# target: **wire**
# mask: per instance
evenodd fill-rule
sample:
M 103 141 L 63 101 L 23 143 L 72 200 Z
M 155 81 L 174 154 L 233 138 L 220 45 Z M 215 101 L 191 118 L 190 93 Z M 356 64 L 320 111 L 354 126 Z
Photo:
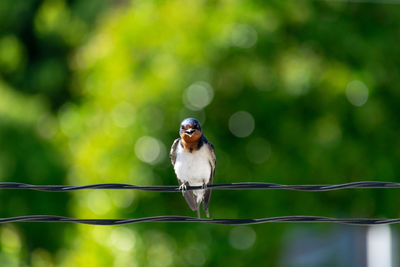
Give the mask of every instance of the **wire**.
M 400 218 L 394 219 L 362 218 L 343 219 L 317 216 L 289 216 L 253 219 L 200 219 L 192 217 L 180 216 L 164 216 L 148 217 L 132 219 L 79 219 L 59 216 L 45 215 L 34 215 L 30 216 L 24 216 L 5 218 L 0 218 L 0 223 L 23 222 L 64 222 L 84 224 L 95 225 L 118 225 L 138 223 L 149 222 L 176 222 L 174 223 L 190 222 L 211 224 L 234 225 L 244 225 L 281 222 L 286 223 L 314 223 L 323 222 L 344 224 L 351 225 L 368 225 L 391 224 L 395 224 L 400 223 Z
M 0 218 L 0 223 L 23 222 L 65 222 L 96 225 L 114 225 L 129 224 L 145 222 L 192 222 L 212 224 L 235 225 L 242 225 L 268 223 L 280 222 L 299 223 L 310 223 L 323 222 L 356 225 L 393 224 L 400 223 L 400 218 L 392 219 L 366 218 L 354 218 L 346 219 L 315 216 L 289 216 L 253 219 L 200 219 L 191 217 L 179 216 L 164 216 L 148 217 L 132 219 L 81 219 L 58 216 L 46 215 L 34 215 L 30 216 L 24 216 L 4 218 Z M 333 185 L 287 185 L 268 183 L 251 182 L 207 185 L 207 188 L 215 190 L 254 190 L 279 189 L 301 191 L 328 191 L 355 188 L 400 188 L 400 183 L 388 182 L 365 181 Z M 90 189 L 125 189 L 160 192 L 181 192 L 178 186 L 140 186 L 128 184 L 112 183 L 107 183 L 78 186 L 52 185 L 35 185 L 22 183 L 6 182 L 0 182 L 0 189 L 21 189 L 56 192 L 63 192 Z M 186 190 L 193 190 L 204 189 L 202 186 L 187 186 Z
M 259 190 L 276 189 L 300 191 L 328 191 L 344 189 L 365 188 L 400 188 L 400 183 L 390 182 L 366 181 L 359 181 L 361 182 L 356 182 L 332 185 L 286 185 L 270 183 L 252 182 L 207 185 L 207 189 L 220 190 Z M 35 185 L 22 183 L 6 182 L 0 182 L 0 189 L 24 189 L 42 191 L 58 192 L 82 190 L 87 189 L 123 189 L 147 191 L 160 192 L 179 192 L 181 191 L 178 186 L 141 186 L 129 184 L 113 183 L 107 183 L 77 186 L 53 185 Z M 186 190 L 191 190 L 204 189 L 202 186 L 187 186 Z

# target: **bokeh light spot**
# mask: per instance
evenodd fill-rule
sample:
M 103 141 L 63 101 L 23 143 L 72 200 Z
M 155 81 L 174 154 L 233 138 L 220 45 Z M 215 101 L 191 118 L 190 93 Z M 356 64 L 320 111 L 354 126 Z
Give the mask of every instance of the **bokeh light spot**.
M 296 50 L 288 51 L 284 54 L 282 56 L 280 63 L 280 75 L 284 85 L 284 88 L 289 95 L 298 96 L 306 94 L 308 92 L 313 81 L 316 77 L 319 70 L 320 69 L 319 64 L 320 59 L 312 52 L 308 50 Z
M 6 226 L 1 228 L 1 242 L 2 250 L 6 252 L 13 253 L 17 252 L 20 250 L 21 246 L 21 242 L 18 234 L 14 228 L 15 227 L 8 227 Z
M 143 136 L 136 142 L 135 149 L 136 156 L 142 161 L 151 164 L 156 164 L 162 161 L 165 155 L 165 148 L 163 144 L 158 139 L 148 136 Z
M 200 110 L 210 104 L 213 98 L 214 94 L 213 89 L 210 84 L 206 83 L 208 82 L 199 81 L 194 83 L 187 88 L 184 93 L 183 98 L 184 103 L 187 108 L 191 110 Z
M 355 80 L 350 82 L 347 86 L 346 91 L 346 95 L 349 102 L 355 106 L 359 107 L 363 105 L 367 102 L 369 93 L 368 89 L 364 83 L 358 80 Z
M 134 248 L 136 241 L 136 239 L 134 233 L 129 229 L 125 227 L 118 227 L 120 228 L 115 228 L 112 232 L 110 237 L 112 246 L 113 246 L 123 251 L 129 251 Z
M 245 111 L 238 111 L 231 116 L 229 120 L 229 128 L 232 133 L 236 136 L 241 138 L 249 136 L 253 131 L 255 126 L 255 122 L 253 116 L 249 113 Z
M 87 202 L 89 208 L 95 213 L 101 215 L 107 213 L 110 209 L 111 208 L 109 196 L 105 192 L 101 191 L 92 191 L 88 193 Z
M 252 228 L 244 226 L 239 226 L 241 227 L 236 227 L 231 230 L 229 234 L 229 239 L 230 245 L 234 248 L 239 250 L 243 250 L 248 249 L 253 246 L 254 243 L 256 238 L 256 234 Z
M 236 46 L 242 48 L 249 48 L 253 46 L 254 46 L 257 41 L 257 32 L 251 27 L 247 25 L 239 24 L 233 28 L 233 29 L 231 33 L 231 42 L 233 46 Z
M 200 266 L 204 264 L 206 260 L 205 256 L 202 250 L 197 246 L 195 246 L 193 245 L 183 251 L 183 256 L 186 262 L 192 265 Z
M 134 200 L 135 196 L 133 191 L 127 191 L 126 189 L 126 192 L 111 192 L 111 196 L 112 198 L 113 204 L 120 208 L 127 208 L 131 206 L 131 205 Z

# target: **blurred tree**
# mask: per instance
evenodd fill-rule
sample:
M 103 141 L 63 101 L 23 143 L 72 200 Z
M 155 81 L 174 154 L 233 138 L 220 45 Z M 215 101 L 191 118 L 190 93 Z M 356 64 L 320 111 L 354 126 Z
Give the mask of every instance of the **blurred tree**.
M 68 59 L 71 53 L 88 38 L 90 29 L 97 17 L 109 4 L 109 0 L 93 1 L 37 0 L 22 1 L 3 0 L 0 5 L 0 74 L 5 81 L 17 90 L 34 95 L 39 94 L 43 95 L 53 108 L 57 108 L 74 96 L 69 89 L 71 81 L 71 73 Z
M 65 165 L 58 149 L 49 143 L 48 139 L 54 135 L 56 122 L 46 110 L 45 105 L 39 97 L 28 98 L 20 93 L 14 92 L 0 82 L 0 176 L 1 181 L 8 181 L 41 184 L 56 184 L 64 182 L 65 170 Z M 60 226 L 55 224 L 44 227 L 37 224 L 24 224 L 13 227 L 7 226 L 0 226 L 2 245 L 0 254 L 1 262 L 6 266 L 18 266 L 27 260 L 26 253 L 40 248 L 42 252 L 50 251 L 55 254 L 64 244 Z M 31 191 L 0 191 L 0 200 L 2 206 L 0 211 L 1 217 L 9 217 L 30 214 L 52 214 L 61 213 L 68 214 L 67 205 L 67 194 L 43 194 Z M 8 238 L 9 234 L 13 237 Z M 71 227 L 65 227 L 66 230 Z
M 52 141 L 57 131 L 58 126 L 53 113 L 66 102 L 77 100 L 70 88 L 71 72 L 68 60 L 72 52 L 88 38 L 90 28 L 99 14 L 108 5 L 108 1 L 47 1 L 13 1 L 5 0 L 0 2 L 0 180 L 44 184 L 63 184 L 66 175 L 65 166 L 67 161 L 62 155 L 62 150 Z M 27 264 L 34 266 L 43 266 L 55 261 L 55 255 L 65 244 L 63 233 L 72 230 L 72 226 L 28 224 L 0 227 L 0 261 L 2 266 L 21 266 Z M 67 206 L 68 200 L 67 194 L 43 194 L 25 191 L 18 192 L 2 191 L 0 195 L 1 206 L 0 217 L 15 216 L 27 214 L 68 214 Z
M 365 180 L 394 180 L 399 170 L 400 142 L 397 136 L 400 126 L 398 118 L 400 93 L 397 87 L 400 77 L 397 65 L 400 60 L 399 44 L 400 5 L 393 5 L 314 1 L 193 1 L 189 3 L 180 0 L 164 2 L 138 0 L 110 8 L 93 27 L 84 18 L 94 22 L 96 5 L 75 2 L 49 1 L 37 4 L 31 20 L 35 51 L 44 50 L 43 56 L 32 62 L 23 42 L 17 30 L 9 32 L 0 42 L 7 52 L 0 51 L 0 71 L 5 81 L 21 91 L 41 94 L 33 108 L 27 107 L 17 118 L 12 114 L 23 106 L 16 100 L 0 102 L 0 111 L 11 115 L 3 138 L 24 139 L 17 134 L 27 128 L 15 123 L 28 115 L 33 117 L 27 137 L 37 133 L 40 137 L 34 145 L 22 143 L 30 155 L 37 150 L 43 152 L 42 171 L 62 174 L 62 166 L 68 164 L 66 184 L 117 182 L 149 185 L 177 183 L 168 159 L 168 150 L 177 134 L 180 121 L 189 116 L 199 118 L 209 140 L 215 144 L 217 156 L 216 183 L 254 181 L 296 184 L 326 184 Z M 77 226 L 68 232 L 55 259 L 49 260 L 45 250 L 26 249 L 33 261 L 55 262 L 59 265 L 131 266 L 230 265 L 276 265 L 279 257 L 284 235 L 293 225 L 263 225 L 251 227 L 210 226 L 197 224 L 141 224 L 121 227 Z M 339 217 L 400 217 L 395 205 L 397 197 L 394 191 L 354 190 L 318 193 L 272 191 L 214 191 L 209 209 L 213 218 L 248 218 L 303 214 Z M 69 213 L 80 218 L 136 217 L 169 214 L 193 215 L 179 194 L 159 194 L 142 192 L 94 190 L 74 193 L 67 206 Z M 15 155 L 14 147 L 4 141 L 4 155 Z M 5 236 L 18 237 L 18 231 L 10 227 L 3 229 Z M 307 225 L 314 231 L 328 231 L 330 225 Z M 31 173 L 28 156 L 21 158 L 20 166 Z M 53 115 L 46 108 L 38 114 L 34 109 L 53 106 Z M 34 193 L 39 204 L 42 194 Z M 2 166 L 10 166 L 4 156 Z M 59 199 L 55 205 L 65 208 Z M 43 148 L 41 138 L 47 140 Z
M 395 116 L 399 103 L 394 81 L 387 83 L 387 74 L 394 80 L 396 70 L 393 66 L 399 59 L 397 52 L 399 7 L 395 6 L 354 4 L 330 2 L 289 1 L 255 2 L 242 1 L 168 2 L 136 1 L 129 5 L 110 13 L 91 40 L 75 55 L 73 62 L 77 83 L 83 95 L 82 105 L 67 107 L 60 115 L 61 128 L 70 143 L 73 166 L 70 172 L 72 183 L 125 182 L 137 184 L 175 184 L 176 180 L 167 157 L 168 148 L 176 137 L 180 120 L 191 115 L 201 120 L 206 136 L 214 143 L 217 153 L 217 183 L 245 181 L 259 181 L 283 183 L 337 183 L 369 179 L 393 180 L 399 170 L 398 151 L 389 148 L 391 142 L 398 142 L 395 134 L 400 126 Z M 108 250 L 109 258 L 96 264 L 136 265 L 241 265 L 244 260 L 249 264 L 275 263 L 281 237 L 287 226 L 240 228 L 193 225 L 154 225 L 125 227 L 132 237 L 130 242 L 115 238 L 115 229 L 100 228 L 91 241 L 85 237 L 84 247 L 74 248 L 67 260 L 75 259 L 73 265 L 82 260 L 80 252 L 89 244 L 94 247 L 92 259 L 98 251 Z M 220 192 L 214 192 L 211 204 L 212 217 L 257 217 L 302 214 L 320 214 L 330 216 L 396 216 L 400 214 L 392 206 L 395 195 L 389 192 L 369 191 L 312 194 L 297 192 Z M 80 195 L 76 201 L 75 215 L 81 217 L 135 217 L 165 214 L 192 214 L 179 195 L 132 192 L 117 193 L 108 191 Z M 238 240 L 254 235 L 242 250 Z M 93 227 L 80 226 L 81 236 Z M 110 236 L 111 241 L 99 241 L 97 236 Z M 384 27 L 395 23 L 396 27 Z

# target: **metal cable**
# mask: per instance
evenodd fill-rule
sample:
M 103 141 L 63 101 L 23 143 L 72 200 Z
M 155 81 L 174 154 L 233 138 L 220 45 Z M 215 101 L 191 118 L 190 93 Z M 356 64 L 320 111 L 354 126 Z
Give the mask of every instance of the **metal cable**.
M 137 223 L 144 222 L 192 222 L 212 224 L 237 225 L 257 224 L 278 222 L 303 223 L 325 222 L 354 225 L 393 224 L 400 223 L 400 218 L 392 219 L 366 218 L 354 218 L 346 219 L 315 216 L 289 216 L 253 219 L 200 219 L 191 217 L 179 216 L 164 216 L 148 217 L 132 219 L 81 219 L 58 216 L 46 215 L 33 215 L 29 216 L 24 216 L 5 218 L 0 218 L 0 223 L 23 222 L 65 222 L 96 225 L 116 225 Z M 388 182 L 366 181 L 357 182 L 333 185 L 287 185 L 268 183 L 251 182 L 224 184 L 213 184 L 206 187 L 215 190 L 254 190 L 279 189 L 301 191 L 326 191 L 355 188 L 400 188 L 400 183 Z M 125 189 L 160 192 L 180 192 L 179 186 L 140 186 L 128 184 L 112 183 L 107 183 L 79 186 L 51 185 L 37 185 L 9 182 L 0 182 L 0 189 L 21 189 L 56 192 L 62 192 L 89 189 Z M 190 190 L 203 189 L 203 186 L 187 186 L 186 190 Z
M 278 189 L 300 191 L 328 191 L 344 189 L 359 188 L 400 188 L 400 183 L 390 182 L 366 181 L 362 181 L 356 182 L 332 185 L 286 185 L 269 183 L 253 182 L 247 182 L 224 184 L 220 184 L 208 185 L 207 188 L 215 190 L 257 190 Z M 129 184 L 113 183 L 106 183 L 78 186 L 52 185 L 35 185 L 22 183 L 6 182 L 0 182 L 0 189 L 25 189 L 41 191 L 59 192 L 68 191 L 72 191 L 88 189 L 124 189 L 159 192 L 180 192 L 179 187 L 177 186 L 141 186 Z M 187 186 L 186 190 L 190 190 L 203 189 L 203 186 Z
M 289 216 L 253 219 L 200 219 L 192 217 L 180 216 L 160 216 L 129 219 L 79 219 L 59 216 L 45 215 L 34 215 L 30 216 L 24 216 L 5 218 L 0 218 L 0 223 L 23 222 L 64 222 L 84 224 L 95 225 L 117 225 L 138 223 L 147 222 L 190 222 L 211 224 L 234 225 L 244 225 L 281 222 L 286 223 L 314 223 L 323 222 L 344 224 L 351 225 L 368 225 L 391 224 L 395 224 L 400 223 L 400 218 L 394 219 L 362 218 L 357 218 L 345 219 L 315 216 Z

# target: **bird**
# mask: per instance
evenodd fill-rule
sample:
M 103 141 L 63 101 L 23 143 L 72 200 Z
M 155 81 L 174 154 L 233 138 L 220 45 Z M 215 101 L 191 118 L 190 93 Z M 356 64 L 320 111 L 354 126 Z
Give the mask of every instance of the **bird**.
M 199 121 L 193 118 L 185 118 L 180 125 L 179 133 L 180 137 L 174 140 L 170 152 L 170 159 L 177 177 L 179 187 L 187 203 L 192 210 L 197 212 L 198 219 L 200 216 L 200 206 L 203 201 L 203 208 L 208 218 L 209 218 L 209 206 L 211 194 L 211 190 L 206 187 L 212 184 L 214 179 L 216 162 L 216 157 L 214 147 L 212 143 L 210 143 L 204 135 Z M 185 190 L 187 186 L 202 186 L 203 189 L 189 191 Z

